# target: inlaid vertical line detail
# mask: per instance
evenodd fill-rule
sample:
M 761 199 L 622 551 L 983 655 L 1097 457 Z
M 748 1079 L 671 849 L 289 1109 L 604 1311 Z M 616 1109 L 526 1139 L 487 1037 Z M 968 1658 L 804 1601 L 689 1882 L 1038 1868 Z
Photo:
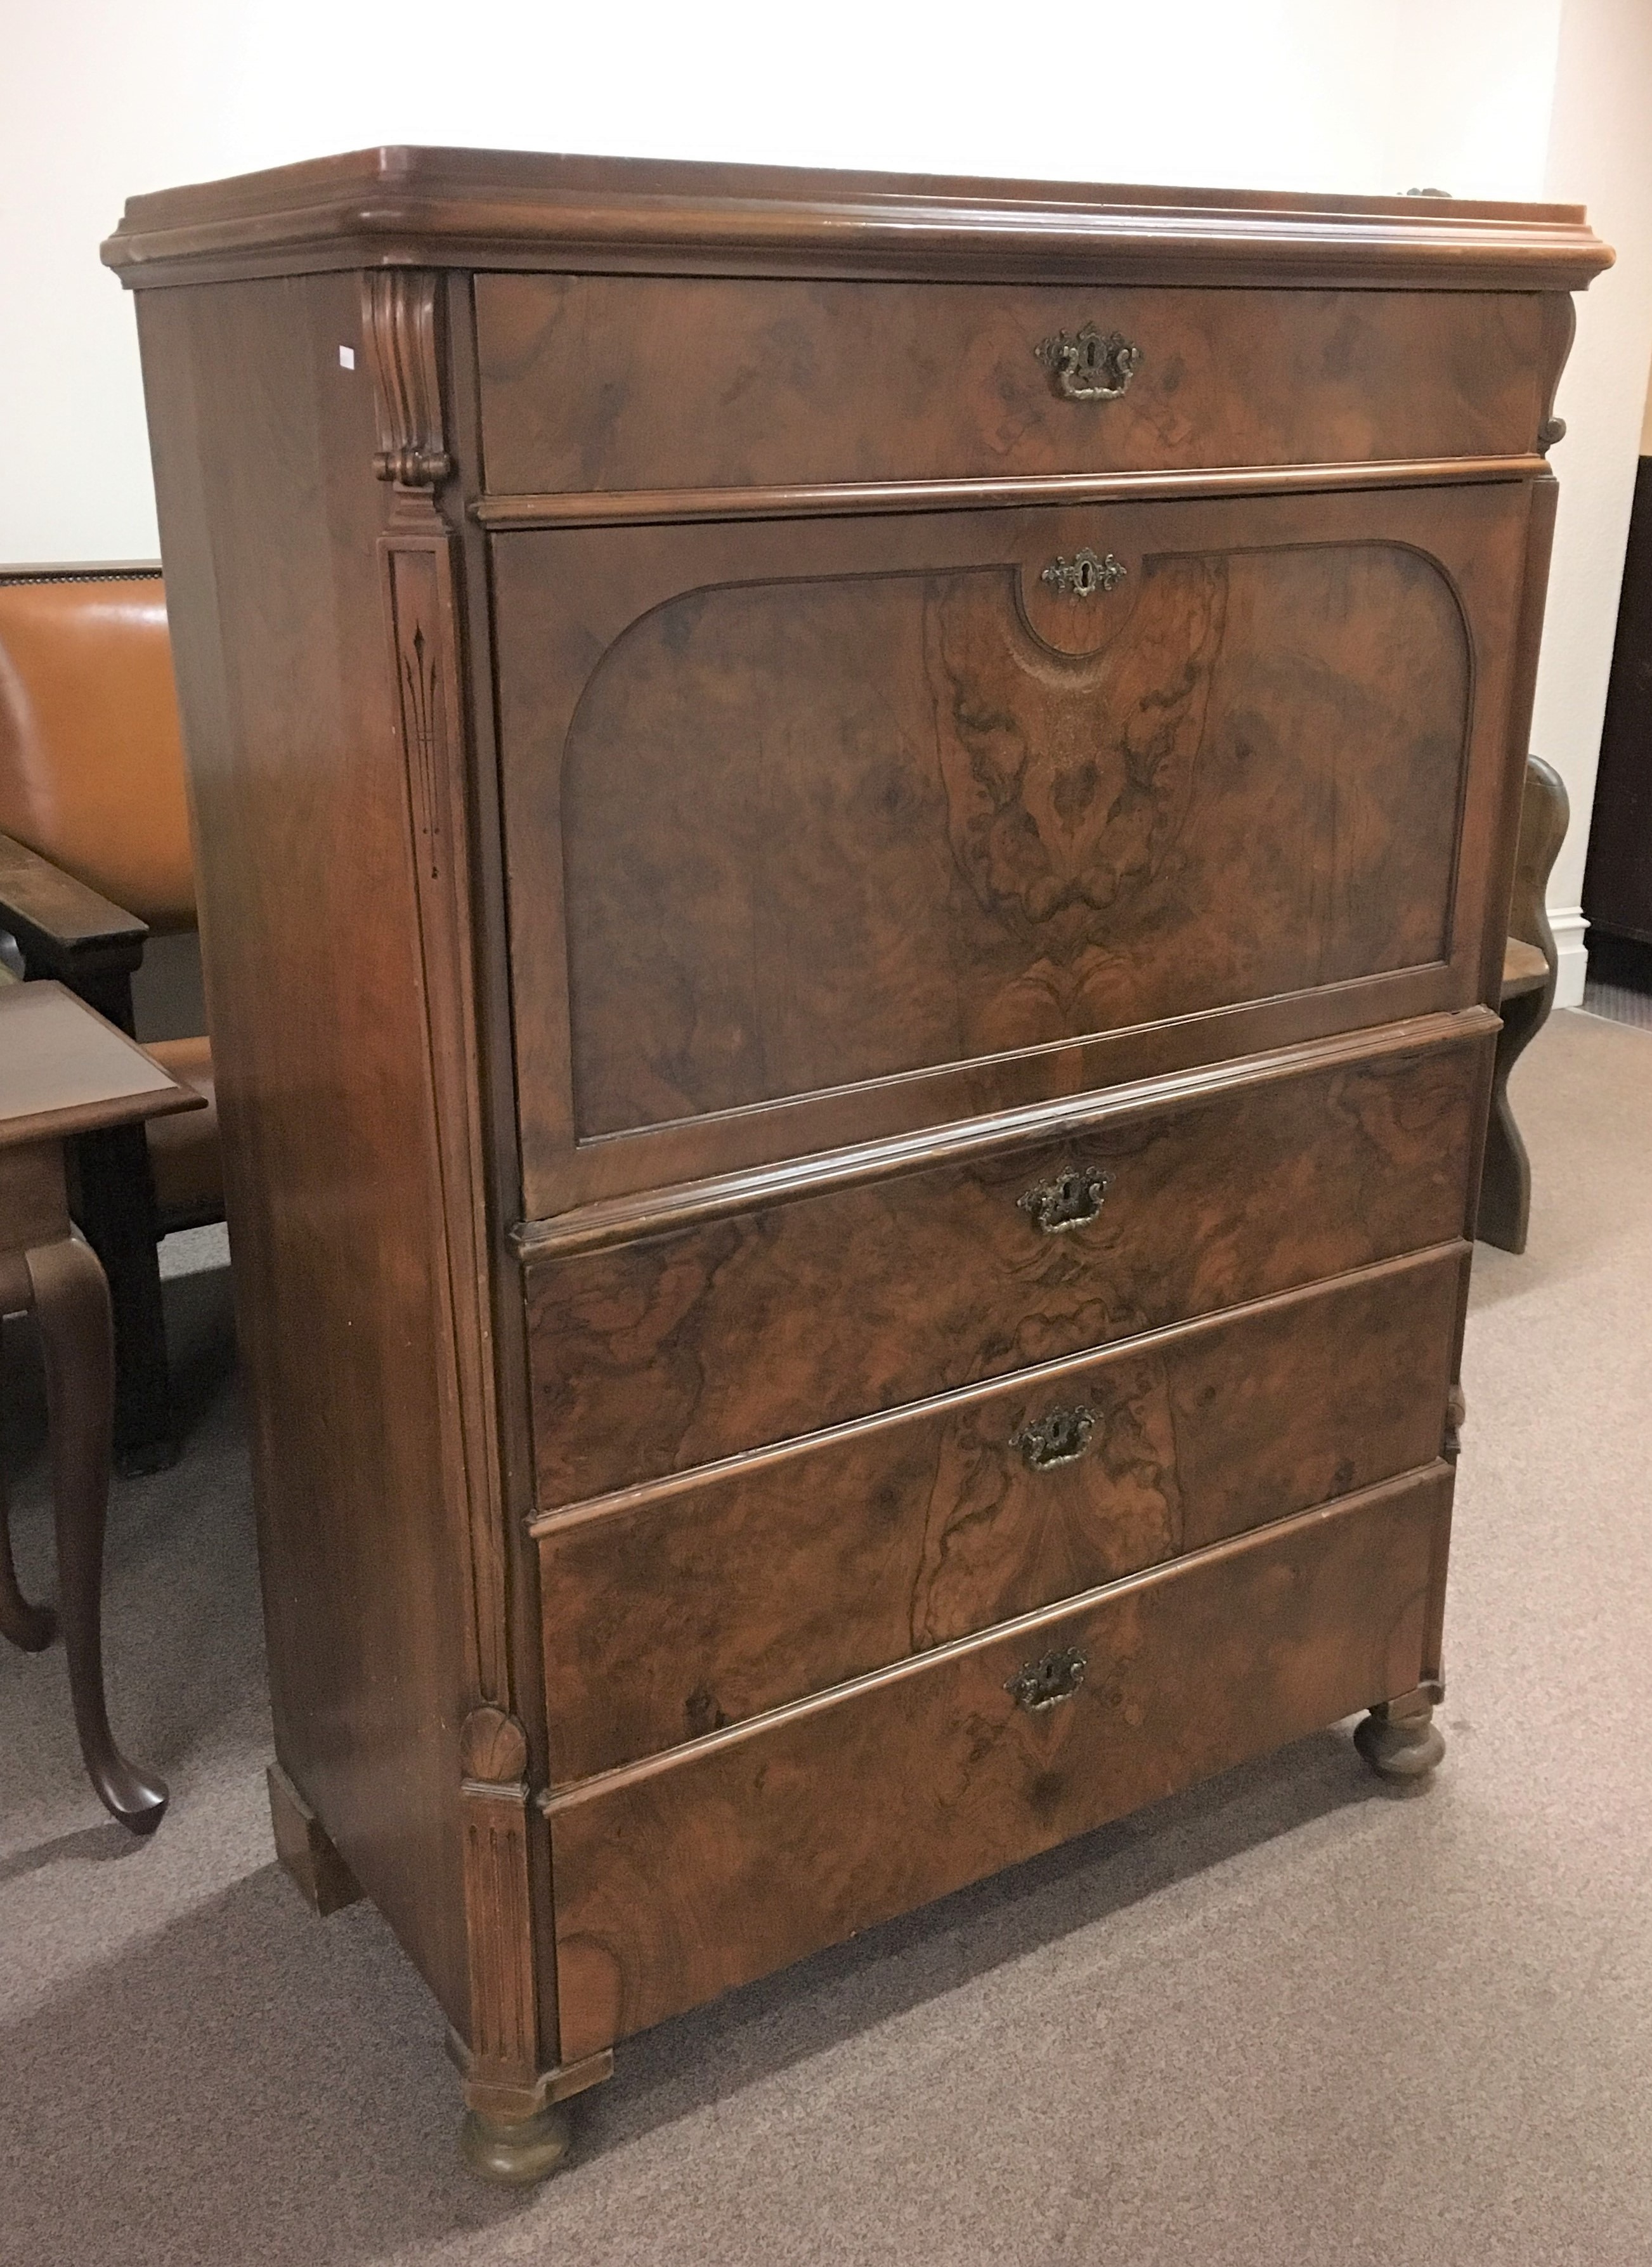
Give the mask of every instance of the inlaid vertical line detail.
M 407 648 L 400 654 L 403 708 L 410 748 L 415 760 L 418 776 L 415 808 L 419 812 L 421 865 L 431 881 L 440 878 L 441 867 L 435 771 L 436 710 L 442 695 L 438 659 L 427 640 L 422 622 L 418 622 Z
M 499 1463 L 489 1306 L 485 1183 L 479 1095 L 474 1071 L 479 1053 L 473 952 L 463 724 L 459 701 L 451 536 L 409 532 L 385 535 L 380 545 L 417 899 L 439 1209 L 444 1232 L 440 1299 L 444 1342 L 443 1414 L 452 1493 L 459 1507 L 470 1596 L 466 1647 L 475 1697 L 507 1709 L 510 1706 Z
M 496 1788 L 467 1782 L 464 1793 L 466 1813 L 465 1872 L 471 1985 L 471 2051 L 474 2071 L 492 2083 L 532 2085 L 539 2072 L 539 2047 L 536 1998 L 532 1974 L 526 1834 L 527 1786 L 523 1784 Z

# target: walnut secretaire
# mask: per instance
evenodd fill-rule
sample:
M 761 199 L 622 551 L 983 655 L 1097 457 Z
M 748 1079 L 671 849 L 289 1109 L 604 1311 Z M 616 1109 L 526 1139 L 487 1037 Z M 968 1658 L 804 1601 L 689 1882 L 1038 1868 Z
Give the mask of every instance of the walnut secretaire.
M 1431 1764 L 1466 1270 L 1554 489 L 1544 456 L 1577 289 L 1609 258 L 1574 208 L 1155 192 L 389 150 L 134 201 L 106 253 L 137 298 L 170 605 L 193 784 L 209 987 L 256 1461 L 284 1855 L 322 1904 L 363 1888 L 430 1981 L 465 2067 L 471 2161 L 506 2178 L 547 2170 L 564 2144 L 561 2100 L 606 2073 L 614 2042 L 751 1977 L 1355 1710 L 1379 1768 Z

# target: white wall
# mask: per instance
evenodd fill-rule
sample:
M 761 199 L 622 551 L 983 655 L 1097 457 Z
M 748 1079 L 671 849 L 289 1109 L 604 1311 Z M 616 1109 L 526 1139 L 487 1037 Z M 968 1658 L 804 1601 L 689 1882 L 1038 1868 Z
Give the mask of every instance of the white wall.
M 773 0 L 635 0 L 603 9 L 576 0 L 14 0 L 0 80 L 0 422 L 11 459 L 0 493 L 0 560 L 153 556 L 156 542 L 131 312 L 96 253 L 128 194 L 385 140 L 1131 180 L 1381 192 L 1436 185 L 1462 194 L 1582 198 L 1625 256 L 1588 297 L 1561 404 L 1574 431 L 1555 456 L 1565 488 L 1536 741 L 1568 777 L 1576 814 L 1554 902 L 1575 906 L 1629 493 L 1652 341 L 1652 0 L 1181 0 L 1169 6 L 1004 6 L 1000 0 L 847 0 L 789 10 Z
M 1577 335 L 1557 404 L 1569 433 L 1551 454 L 1560 484 L 1560 500 L 1532 744 L 1559 768 L 1570 793 L 1574 818 L 1547 891 L 1562 965 L 1557 997 L 1563 1005 L 1581 1001 L 1586 965 L 1580 898 L 1627 526 L 1652 356 L 1652 0 L 1565 0 L 1546 176 L 1547 194 L 1587 202 L 1595 227 L 1618 250 L 1618 264 L 1579 301 Z
M 843 0 L 789 9 L 776 0 L 17 0 L 0 61 L 0 298 L 9 334 L 0 362 L 0 427 L 15 443 L 0 502 L 0 560 L 147 556 L 156 549 L 132 312 L 96 253 L 128 194 L 387 140 L 1199 184 L 1388 192 L 1416 185 L 1515 196 L 1540 194 L 1562 0 L 1177 0 L 1177 7 L 1003 4 L 1003 0 Z

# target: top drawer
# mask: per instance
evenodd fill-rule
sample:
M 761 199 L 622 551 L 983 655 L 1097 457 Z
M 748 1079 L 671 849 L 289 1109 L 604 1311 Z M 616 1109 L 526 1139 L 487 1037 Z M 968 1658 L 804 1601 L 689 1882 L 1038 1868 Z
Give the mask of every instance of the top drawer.
M 485 473 L 495 495 L 1040 476 L 1528 453 L 1535 448 L 1543 411 L 1545 301 L 1536 294 L 1023 287 L 498 274 L 475 277 Z

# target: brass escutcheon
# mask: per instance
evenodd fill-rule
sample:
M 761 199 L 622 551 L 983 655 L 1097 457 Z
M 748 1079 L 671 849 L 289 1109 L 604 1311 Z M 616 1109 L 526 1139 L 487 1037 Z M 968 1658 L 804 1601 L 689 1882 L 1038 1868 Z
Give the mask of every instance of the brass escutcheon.
M 1076 1646 L 1049 1653 L 1035 1662 L 1028 1662 L 1003 1686 L 1018 1705 L 1032 1712 L 1041 1712 L 1073 1697 L 1083 1683 L 1088 1664 L 1086 1655 Z
M 1112 400 L 1124 394 L 1142 361 L 1142 350 L 1116 331 L 1103 336 L 1093 323 L 1087 323 L 1076 334 L 1058 333 L 1037 343 L 1034 355 L 1051 372 L 1054 392 L 1062 399 L 1082 401 Z
M 1093 1221 L 1100 1213 L 1108 1178 L 1100 1169 L 1081 1167 L 1069 1170 L 1048 1182 L 1028 1189 L 1017 1200 L 1017 1208 L 1024 1212 L 1041 1234 L 1063 1234 Z
M 1126 576 L 1128 569 L 1111 552 L 1100 557 L 1087 547 L 1080 549 L 1070 560 L 1059 556 L 1043 569 L 1039 580 L 1061 595 L 1083 600 L 1111 592 Z
M 1097 1422 L 1095 1412 L 1086 1405 L 1048 1412 L 1044 1417 L 1031 1420 L 1012 1436 L 1008 1445 L 1019 1450 L 1028 1469 L 1039 1472 L 1079 1460 L 1090 1448 Z

